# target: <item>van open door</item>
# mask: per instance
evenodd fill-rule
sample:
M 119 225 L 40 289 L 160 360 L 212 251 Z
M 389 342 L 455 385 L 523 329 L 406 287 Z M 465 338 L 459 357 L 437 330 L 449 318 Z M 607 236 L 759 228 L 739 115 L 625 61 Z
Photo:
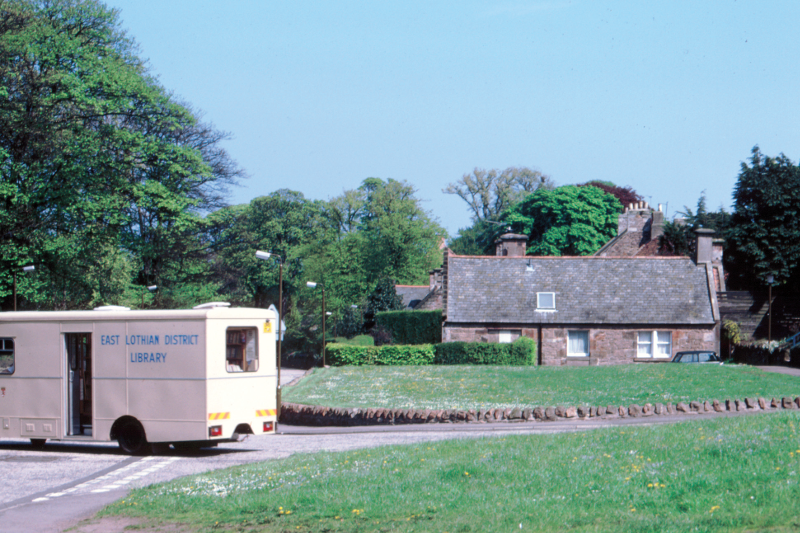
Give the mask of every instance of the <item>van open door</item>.
M 91 333 L 64 333 L 65 338 L 67 365 L 67 435 L 74 436 L 92 436 L 92 372 Z

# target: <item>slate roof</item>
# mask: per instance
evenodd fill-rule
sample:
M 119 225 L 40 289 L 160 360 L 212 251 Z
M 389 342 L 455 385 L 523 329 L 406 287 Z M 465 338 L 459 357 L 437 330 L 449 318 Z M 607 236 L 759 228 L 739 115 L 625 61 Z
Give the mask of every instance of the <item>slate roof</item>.
M 579 324 L 624 324 L 695 325 L 715 323 L 712 299 L 705 265 L 696 265 L 691 259 L 683 257 L 602 258 L 598 257 L 530 257 L 452 256 L 448 259 L 446 314 L 447 323 Z M 537 311 L 537 292 L 555 292 L 556 311 Z
M 395 285 L 396 294 L 402 298 L 404 308 L 409 310 L 415 308 L 431 291 L 430 287 L 427 285 L 416 286 L 408 285 Z

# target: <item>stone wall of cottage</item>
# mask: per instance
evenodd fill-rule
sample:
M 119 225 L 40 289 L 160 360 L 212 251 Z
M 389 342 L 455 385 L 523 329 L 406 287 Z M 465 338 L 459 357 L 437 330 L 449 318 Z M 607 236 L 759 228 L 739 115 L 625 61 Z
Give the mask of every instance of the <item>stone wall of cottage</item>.
M 445 327 L 443 330 L 443 342 L 500 342 L 500 335 L 504 332 L 511 332 L 510 338 L 512 342 L 521 336 L 525 336 L 537 341 L 537 330 L 514 325 L 507 327 L 483 327 L 479 326 Z
M 685 327 L 655 327 L 607 326 L 602 328 L 574 327 L 546 327 L 541 328 L 542 338 L 540 343 L 541 365 L 603 365 L 624 364 L 636 362 L 667 361 L 671 358 L 657 359 L 637 358 L 637 340 L 639 331 L 667 331 L 671 332 L 672 348 L 672 355 L 680 351 L 693 350 L 708 350 L 719 351 L 718 328 L 705 326 Z M 499 342 L 501 333 L 511 331 L 511 341 L 523 335 L 539 342 L 538 328 L 515 326 L 503 327 L 491 327 L 471 325 L 462 326 L 445 326 L 443 333 L 443 342 L 463 341 L 468 342 Z M 589 331 L 590 357 L 567 357 L 567 339 L 569 330 L 580 330 Z

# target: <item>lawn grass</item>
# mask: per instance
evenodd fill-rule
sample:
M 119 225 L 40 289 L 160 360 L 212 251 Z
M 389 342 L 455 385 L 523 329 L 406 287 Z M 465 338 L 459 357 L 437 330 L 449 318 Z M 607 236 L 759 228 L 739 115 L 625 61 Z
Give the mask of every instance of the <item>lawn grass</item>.
M 489 532 L 536 531 L 610 532 L 759 531 L 784 532 L 800 530 L 798 503 L 800 499 L 800 415 L 797 411 L 691 421 L 667 425 L 622 427 L 553 435 L 526 435 L 445 441 L 407 446 L 391 446 L 339 453 L 307 454 L 200 475 L 133 491 L 127 498 L 106 508 L 102 514 L 144 517 L 157 523 L 182 522 L 203 531 L 320 532 Z
M 766 372 L 746 365 L 702 365 L 651 364 L 584 367 L 431 366 L 399 367 L 395 366 L 337 367 L 316 370 L 297 385 L 283 389 L 283 401 L 302 404 L 335 407 L 443 409 L 468 409 L 570 405 L 620 405 L 734 399 L 763 396 L 768 399 L 800 395 L 800 379 L 794 376 Z

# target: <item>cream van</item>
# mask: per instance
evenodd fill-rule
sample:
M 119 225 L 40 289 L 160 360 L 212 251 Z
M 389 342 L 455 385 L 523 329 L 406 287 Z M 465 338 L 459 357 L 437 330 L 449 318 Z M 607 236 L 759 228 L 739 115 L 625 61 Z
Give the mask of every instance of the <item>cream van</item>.
M 127 454 L 148 453 L 151 444 L 173 444 L 177 448 L 212 446 L 248 434 L 274 433 L 276 426 L 276 344 L 277 314 L 267 309 L 226 308 L 224 304 L 206 304 L 191 310 L 131 310 L 119 307 L 107 307 L 89 311 L 0 313 L 0 438 L 29 438 L 34 446 L 42 446 L 47 439 L 79 441 L 116 441 Z

